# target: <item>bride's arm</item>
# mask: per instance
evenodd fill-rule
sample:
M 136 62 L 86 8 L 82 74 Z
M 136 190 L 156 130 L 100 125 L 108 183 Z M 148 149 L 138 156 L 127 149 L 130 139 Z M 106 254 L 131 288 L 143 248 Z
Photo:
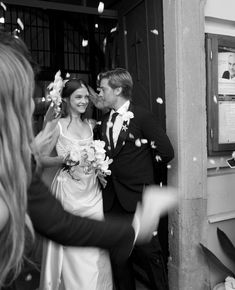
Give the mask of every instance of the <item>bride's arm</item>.
M 56 149 L 55 151 L 55 146 L 57 142 L 59 134 L 59 129 L 58 125 L 56 121 L 54 122 L 52 121 L 47 123 L 45 127 L 35 138 L 35 145 L 37 153 L 37 160 L 40 166 L 44 168 L 47 167 L 57 167 L 62 165 L 64 160 L 65 159 L 61 156 L 57 156 Z

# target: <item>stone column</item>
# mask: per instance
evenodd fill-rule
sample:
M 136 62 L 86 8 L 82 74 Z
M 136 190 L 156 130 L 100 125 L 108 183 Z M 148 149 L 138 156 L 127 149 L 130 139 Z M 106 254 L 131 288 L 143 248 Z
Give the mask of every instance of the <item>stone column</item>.
M 207 283 L 208 271 L 198 243 L 204 242 L 207 225 L 206 216 L 206 197 L 207 159 L 206 136 L 206 85 L 205 62 L 204 33 L 204 7 L 205 1 L 195 0 L 163 0 L 165 59 L 165 76 L 167 133 L 173 144 L 175 151 L 175 157 L 168 172 L 168 185 L 178 186 L 181 197 L 178 209 L 169 216 L 169 237 L 170 257 L 168 265 L 170 290 L 194 290 L 209 289 Z

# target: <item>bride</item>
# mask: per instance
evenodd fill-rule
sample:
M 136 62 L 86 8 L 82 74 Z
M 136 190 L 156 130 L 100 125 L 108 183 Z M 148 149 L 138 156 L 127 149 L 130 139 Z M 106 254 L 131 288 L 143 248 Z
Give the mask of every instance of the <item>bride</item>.
M 113 289 L 111 269 L 108 252 L 97 248 L 86 248 L 64 247 L 50 241 L 44 241 L 43 258 L 41 273 L 40 290 L 47 290 L 109 290 Z M 45 166 L 55 166 L 62 165 L 71 149 L 76 147 L 89 145 L 93 139 L 93 126 L 91 121 L 83 118 L 89 102 L 89 92 L 86 83 L 80 79 L 69 79 L 65 84 L 61 93 L 63 104 L 65 107 L 66 116 L 60 118 L 57 125 L 57 135 L 55 139 L 55 146 L 57 153 L 57 157 L 44 157 L 43 162 Z M 57 172 L 51 186 L 52 191 L 61 202 L 66 210 L 78 215 L 100 220 L 103 219 L 103 208 L 102 195 L 99 182 L 94 171 L 86 172 L 82 166 L 77 165 L 67 170 L 60 168 Z M 101 178 L 101 183 L 105 185 L 105 180 Z

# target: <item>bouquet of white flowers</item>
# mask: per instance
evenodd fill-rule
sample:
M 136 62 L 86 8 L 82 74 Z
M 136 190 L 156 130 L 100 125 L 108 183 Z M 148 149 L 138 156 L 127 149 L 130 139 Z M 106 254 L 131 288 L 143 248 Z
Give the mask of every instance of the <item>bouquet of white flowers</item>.
M 104 148 L 105 146 L 105 141 L 95 140 L 90 142 L 90 144 L 82 145 L 77 145 L 71 148 L 66 157 L 64 162 L 65 164 L 64 168 L 71 176 L 73 179 L 73 172 L 75 168 L 73 167 L 78 166 L 82 167 L 85 174 L 89 174 L 93 172 L 98 176 L 102 176 L 104 177 L 111 174 L 111 171 L 108 169 L 110 164 L 112 163 L 112 159 L 109 159 Z

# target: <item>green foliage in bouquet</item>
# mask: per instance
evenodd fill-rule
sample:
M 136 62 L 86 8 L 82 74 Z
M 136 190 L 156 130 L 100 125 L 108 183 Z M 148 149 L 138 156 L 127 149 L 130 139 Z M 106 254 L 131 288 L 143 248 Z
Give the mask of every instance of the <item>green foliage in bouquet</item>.
M 218 227 L 217 229 L 217 236 L 222 249 L 228 258 L 235 264 L 235 248 L 233 244 L 226 234 L 221 230 Z M 209 262 L 211 262 L 215 267 L 226 275 L 227 278 L 227 276 L 234 277 L 235 279 L 235 273 L 232 271 L 227 267 L 217 258 L 215 254 L 214 254 L 206 247 L 202 244 L 200 242 L 200 245 L 202 249 L 204 254 Z

